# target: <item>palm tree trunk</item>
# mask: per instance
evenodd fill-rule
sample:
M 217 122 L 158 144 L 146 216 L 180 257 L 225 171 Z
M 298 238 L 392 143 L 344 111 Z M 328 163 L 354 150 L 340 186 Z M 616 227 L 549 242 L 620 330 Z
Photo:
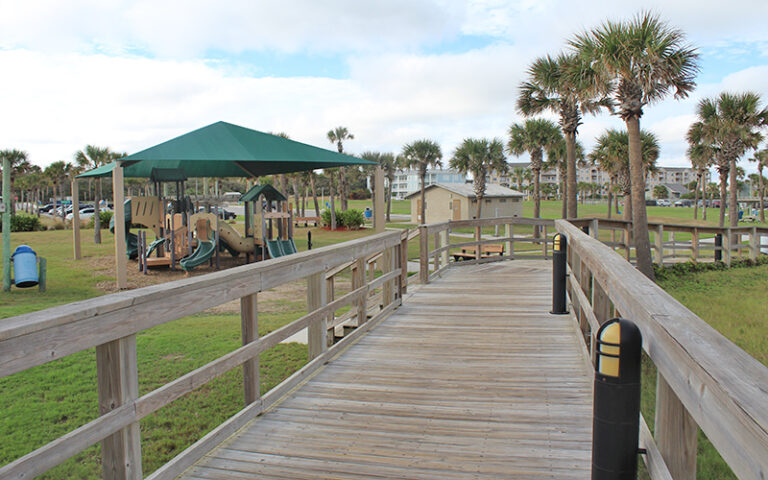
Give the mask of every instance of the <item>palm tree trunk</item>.
M 540 169 L 533 169 L 534 193 L 534 207 L 533 218 L 540 218 L 540 200 L 541 202 L 540 193 Z M 539 230 L 538 226 L 534 226 L 534 238 L 539 238 Z
M 575 132 L 565 133 L 566 148 L 567 164 L 567 186 L 566 190 L 567 194 L 567 218 L 578 218 L 578 208 L 576 200 L 577 196 L 577 184 L 575 142 Z
M 392 194 L 392 180 L 390 180 L 389 183 L 387 190 L 387 201 L 386 218 L 386 222 L 391 222 L 391 218 L 390 214 L 391 210 Z
M 613 182 L 609 180 L 608 195 L 608 207 L 607 218 L 611 219 L 612 213 L 612 209 L 613 191 L 612 193 Z
M 734 227 L 738 226 L 738 210 L 737 193 L 738 187 L 737 182 L 736 159 L 734 158 L 729 161 L 730 170 L 729 171 L 730 180 L 729 203 L 729 226 Z
M 763 200 L 764 196 L 764 187 L 762 171 L 762 164 L 760 164 L 758 170 L 758 181 L 759 203 L 759 220 L 761 223 L 765 223 L 764 204 Z
M 561 217 L 564 219 L 568 218 L 568 206 L 571 204 L 568 198 L 568 194 L 569 190 L 567 184 L 567 180 L 563 179 L 561 182 L 562 195 L 561 193 L 562 200 Z
M 631 190 L 624 193 L 623 200 L 623 209 L 622 218 L 625 220 L 632 221 L 632 217 L 633 211 L 631 197 Z
M 420 211 L 420 220 L 421 224 L 426 224 L 425 217 L 425 186 L 426 168 L 423 168 L 420 177 L 420 196 L 421 200 Z
M 707 198 L 706 179 L 706 175 L 702 175 L 702 183 L 701 187 L 702 191 L 702 197 L 703 201 L 702 208 L 702 218 L 705 222 L 707 219 Z
M 339 185 L 339 190 L 341 206 L 341 210 L 344 211 L 348 210 L 348 184 L 346 174 L 346 167 L 339 167 L 339 176 L 340 180 Z
M 697 176 L 697 184 L 694 190 L 695 190 L 694 207 L 694 219 L 697 220 L 698 218 L 698 205 L 699 193 L 698 184 L 702 181 L 702 177 L 699 173 Z
M 727 185 L 727 179 L 728 171 L 720 171 L 720 202 L 719 223 L 719 227 L 722 228 L 724 227 L 725 219 L 726 199 Z
M 335 197 L 333 175 L 331 172 L 329 175 L 330 182 L 329 183 L 330 206 L 331 212 L 330 211 L 331 223 L 331 229 L 335 230 L 337 225 L 334 195 Z
M 94 212 L 94 244 L 101 244 L 100 219 L 100 211 L 101 183 L 101 179 L 99 178 L 95 189 L 94 202 L 95 211 Z M 115 205 L 114 208 L 120 208 Z
M 309 181 L 310 179 L 310 186 L 313 198 L 314 205 L 315 209 L 315 216 L 319 217 L 321 213 L 320 211 L 315 185 L 315 181 L 314 172 L 310 172 Z
M 478 203 L 476 211 L 476 219 L 480 219 L 481 217 L 481 211 L 482 207 L 483 197 L 481 194 L 480 196 L 476 196 L 477 198 L 477 203 Z
M 630 175 L 632 190 L 631 200 L 632 204 L 632 216 L 637 265 L 637 269 L 654 281 L 654 275 L 652 263 L 645 198 L 645 185 L 639 118 L 632 117 L 626 120 L 629 139 Z

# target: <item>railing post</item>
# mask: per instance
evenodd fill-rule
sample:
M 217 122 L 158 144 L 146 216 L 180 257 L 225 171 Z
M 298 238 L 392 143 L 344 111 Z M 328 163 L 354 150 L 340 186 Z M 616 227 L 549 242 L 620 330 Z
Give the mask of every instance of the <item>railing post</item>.
M 599 221 L 597 218 L 593 218 L 590 223 L 590 236 L 596 239 L 599 239 Z
M 676 232 L 671 230 L 670 235 L 670 239 L 672 250 L 672 258 L 676 260 Z
M 660 267 L 664 265 L 664 228 L 663 224 L 658 224 L 657 228 L 655 241 L 657 254 L 657 263 Z
M 441 232 L 441 242 L 440 240 L 441 247 L 447 247 L 449 244 L 449 231 L 447 228 Z M 449 251 L 447 248 L 441 252 L 441 266 L 447 266 L 449 262 Z
M 429 280 L 429 240 L 426 226 L 422 224 L 419 228 L 420 254 L 420 284 L 427 284 Z
M 543 226 L 543 234 L 542 251 L 544 259 L 548 258 L 547 257 L 548 251 L 547 230 L 547 226 L 545 223 Z
M 626 222 L 624 229 L 624 238 L 625 254 L 625 258 L 628 262 L 631 261 L 631 231 L 630 224 Z
M 752 261 L 756 261 L 758 256 L 758 250 L 757 231 L 757 227 L 751 227 L 750 232 L 749 242 L 750 258 Z
M 245 296 L 240 299 L 241 309 L 241 328 L 242 346 L 255 341 L 259 338 L 258 329 L 258 320 L 257 293 Z M 256 401 L 260 398 L 260 388 L 259 359 L 257 355 L 256 357 L 243 363 L 243 379 L 244 401 L 246 406 Z
M 714 253 L 714 258 L 715 262 L 722 261 L 723 255 L 723 238 L 722 233 L 717 233 L 714 238 L 714 244 L 715 248 Z
M 121 406 L 138 398 L 138 382 L 136 344 L 136 335 L 130 335 L 96 347 L 99 416 L 103 415 Z M 102 440 L 102 474 L 104 479 L 127 480 L 139 480 L 143 478 L 142 471 L 139 422 L 135 422 L 122 430 Z
M 365 267 L 365 258 L 358 258 L 352 267 L 352 289 L 355 290 L 361 288 L 366 284 L 365 277 L 366 272 Z M 362 325 L 367 319 L 367 295 L 362 295 L 356 304 L 357 314 L 357 326 Z
M 510 258 L 514 259 L 514 240 L 511 239 L 514 235 L 514 224 L 505 224 L 505 237 L 509 239 L 507 242 L 507 254 Z
M 310 361 L 323 353 L 327 350 L 327 319 L 324 317 L 311 323 L 308 328 L 308 359 Z M 307 311 L 311 312 L 320 308 L 326 304 L 326 291 L 325 272 L 323 271 L 310 275 L 307 280 Z
M 383 250 L 381 265 L 382 275 L 385 275 L 393 270 L 394 251 L 394 247 L 388 247 Z M 382 308 L 386 307 L 394 300 L 394 279 L 384 282 L 382 290 Z
M 408 239 L 409 231 L 405 229 L 405 232 L 401 239 L 400 250 L 400 264 L 401 270 L 400 293 L 401 298 L 407 293 L 408 273 L 407 265 L 408 261 Z
M 434 270 L 437 271 L 441 268 L 441 262 L 442 256 L 436 250 L 442 246 L 440 232 L 433 234 L 433 243 L 435 252 L 433 256 L 433 260 Z
M 725 235 L 723 235 L 723 250 L 725 257 L 725 264 L 730 268 L 732 259 L 732 242 L 733 238 L 732 233 L 730 228 L 728 228 Z
M 661 374 L 657 376 L 655 427 L 655 437 L 658 448 L 663 457 L 671 475 L 676 480 L 695 480 L 696 474 L 697 438 L 698 428 L 695 422 Z
M 699 239 L 698 229 L 694 227 L 693 231 L 691 233 L 691 257 L 693 262 L 695 263 L 698 261 Z

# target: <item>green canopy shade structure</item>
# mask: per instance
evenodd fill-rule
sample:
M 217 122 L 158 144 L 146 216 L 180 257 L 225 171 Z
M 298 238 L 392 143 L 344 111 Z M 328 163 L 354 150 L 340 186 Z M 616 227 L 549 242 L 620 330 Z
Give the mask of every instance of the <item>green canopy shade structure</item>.
M 264 185 L 255 185 L 239 198 L 241 202 L 245 202 L 256 201 L 260 195 L 264 195 L 267 201 L 287 201 L 286 197 L 283 195 L 271 185 L 268 184 Z
M 223 122 L 217 122 L 120 159 L 126 177 L 150 178 L 153 168 L 181 169 L 187 177 L 251 177 L 354 165 L 375 165 L 376 163 L 273 135 Z M 115 164 L 109 164 L 84 173 L 78 177 L 110 176 Z

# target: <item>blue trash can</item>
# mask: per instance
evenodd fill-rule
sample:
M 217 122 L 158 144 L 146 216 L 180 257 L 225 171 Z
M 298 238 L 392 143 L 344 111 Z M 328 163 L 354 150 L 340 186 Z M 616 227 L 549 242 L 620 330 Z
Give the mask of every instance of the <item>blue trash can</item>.
M 12 256 L 14 271 L 14 282 L 17 287 L 22 288 L 35 287 L 39 282 L 37 260 L 37 255 L 28 245 L 22 245 L 16 248 Z
M 364 217 L 367 219 L 371 219 L 372 217 L 372 211 L 370 207 L 366 207 L 364 213 Z

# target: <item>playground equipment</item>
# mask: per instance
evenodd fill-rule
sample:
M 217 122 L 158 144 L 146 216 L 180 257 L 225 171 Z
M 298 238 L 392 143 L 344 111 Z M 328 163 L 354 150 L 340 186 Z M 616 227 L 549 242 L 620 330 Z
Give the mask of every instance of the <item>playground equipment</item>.
M 215 239 L 211 227 L 211 222 L 210 218 L 200 216 L 192 221 L 195 225 L 195 232 L 197 239 L 197 247 L 192 254 L 180 260 L 180 266 L 185 271 L 190 271 L 195 267 L 207 262 L 211 258 L 215 251 Z
M 246 213 L 246 235 L 255 238 L 262 238 L 262 257 L 276 258 L 297 252 L 293 237 L 292 209 L 283 195 L 270 185 L 256 185 L 243 195 L 240 199 L 245 203 Z

